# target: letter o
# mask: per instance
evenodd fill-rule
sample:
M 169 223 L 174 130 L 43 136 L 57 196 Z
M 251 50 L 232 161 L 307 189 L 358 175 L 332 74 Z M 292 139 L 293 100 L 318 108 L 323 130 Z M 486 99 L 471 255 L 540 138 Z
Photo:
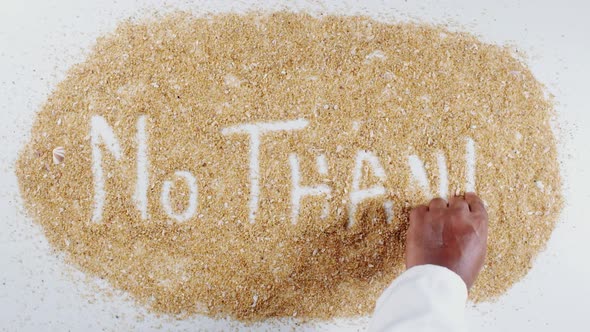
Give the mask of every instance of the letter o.
M 175 213 L 171 207 L 170 198 L 170 193 L 174 186 L 173 181 L 165 181 L 162 188 L 161 197 L 161 203 L 167 215 L 178 222 L 183 222 L 193 217 L 197 210 L 198 189 L 197 186 L 196 179 L 189 171 L 176 171 L 174 175 L 185 180 L 189 188 L 189 204 L 183 213 Z

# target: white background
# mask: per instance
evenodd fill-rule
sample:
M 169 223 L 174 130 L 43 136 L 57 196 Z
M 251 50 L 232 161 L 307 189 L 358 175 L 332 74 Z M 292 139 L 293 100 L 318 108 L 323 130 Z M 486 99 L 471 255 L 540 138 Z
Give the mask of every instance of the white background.
M 17 152 L 25 141 L 35 113 L 57 82 L 63 79 L 68 67 L 83 60 L 97 36 L 113 30 L 119 20 L 132 16 L 143 16 L 155 9 L 166 12 L 175 8 L 189 9 L 197 13 L 221 11 L 241 11 L 260 8 L 302 10 L 315 13 L 365 14 L 385 20 L 419 19 L 430 22 L 447 23 L 478 35 L 487 42 L 515 45 L 530 54 L 529 64 L 535 75 L 556 96 L 558 115 L 556 125 L 560 142 L 560 160 L 565 181 L 564 192 L 567 204 L 546 250 L 538 256 L 530 273 L 496 302 L 468 306 L 467 317 L 472 331 L 587 331 L 590 314 L 590 214 L 584 211 L 590 203 L 589 158 L 590 132 L 590 110 L 587 104 L 590 97 L 590 5 L 584 1 L 429 1 L 294 1 L 290 2 L 268 1 L 261 3 L 246 1 L 163 1 L 0 0 L 0 331 L 123 331 L 228 329 L 228 321 L 197 317 L 190 320 L 176 321 L 166 317 L 156 317 L 137 307 L 124 295 L 107 296 L 110 287 L 86 276 L 65 264 L 59 254 L 51 251 L 38 226 L 22 214 L 14 168 Z M 289 321 L 281 325 L 287 330 L 291 326 L 308 329 L 363 330 L 367 320 L 359 319 L 328 324 L 296 325 Z M 260 329 L 270 327 L 262 324 L 245 328 Z

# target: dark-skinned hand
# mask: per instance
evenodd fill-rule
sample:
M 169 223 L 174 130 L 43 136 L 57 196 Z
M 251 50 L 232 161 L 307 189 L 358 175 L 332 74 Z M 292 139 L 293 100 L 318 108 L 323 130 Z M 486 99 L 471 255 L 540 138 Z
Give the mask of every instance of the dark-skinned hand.
M 464 197 L 458 196 L 450 198 L 448 202 L 441 198 L 436 198 L 431 201 L 428 206 L 424 205 L 414 208 L 410 214 L 410 222 L 406 242 L 406 268 L 408 269 L 414 266 L 428 264 L 443 266 L 457 273 L 463 280 L 469 290 L 475 281 L 484 263 L 486 253 L 488 229 L 488 217 L 483 203 L 475 193 L 466 193 Z

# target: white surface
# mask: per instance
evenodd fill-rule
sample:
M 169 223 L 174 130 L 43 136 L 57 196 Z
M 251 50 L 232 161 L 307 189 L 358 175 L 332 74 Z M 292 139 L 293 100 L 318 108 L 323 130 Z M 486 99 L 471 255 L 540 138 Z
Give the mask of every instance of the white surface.
M 25 141 L 36 110 L 72 64 L 81 61 L 96 37 L 113 29 L 118 21 L 129 16 L 145 15 L 145 9 L 165 9 L 184 8 L 199 12 L 255 9 L 263 6 L 245 1 L 169 1 L 167 6 L 160 1 L 89 1 L 1 0 L 0 5 L 0 202 L 0 331 L 110 331 L 131 330 L 135 331 L 166 330 L 227 329 L 227 322 L 201 318 L 184 321 L 172 321 L 145 313 L 124 296 L 118 295 L 111 299 L 95 288 L 110 288 L 93 280 L 85 282 L 82 274 L 63 263 L 59 256 L 51 251 L 38 226 L 22 215 L 13 165 L 18 151 Z M 590 21 L 587 16 L 590 6 L 586 1 L 432 1 L 337 1 L 332 2 L 296 1 L 284 6 L 277 1 L 264 1 L 264 8 L 288 8 L 319 13 L 365 14 L 390 19 L 418 18 L 431 22 L 444 22 L 450 19 L 489 42 L 515 44 L 530 55 L 529 64 L 538 79 L 545 83 L 558 101 L 562 170 L 566 183 L 564 190 L 567 206 L 547 248 L 536 260 L 531 273 L 495 303 L 485 303 L 468 309 L 468 322 L 473 331 L 527 331 L 586 330 L 590 305 L 590 223 L 584 210 L 590 200 L 589 168 L 590 114 L 587 103 L 590 92 Z M 305 326 L 311 329 L 363 329 L 367 321 L 361 320 L 318 326 Z

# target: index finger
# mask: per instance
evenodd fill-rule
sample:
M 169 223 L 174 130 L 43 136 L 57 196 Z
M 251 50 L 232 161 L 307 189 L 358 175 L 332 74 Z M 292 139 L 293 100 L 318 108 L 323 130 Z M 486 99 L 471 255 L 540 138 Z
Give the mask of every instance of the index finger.
M 465 193 L 465 200 L 468 204 L 471 212 L 486 212 L 485 207 L 481 199 L 474 193 L 470 192 L 471 193 Z
M 412 224 L 414 220 L 422 218 L 427 211 L 428 213 L 428 206 L 424 205 L 419 205 L 412 209 L 410 213 L 410 224 Z

